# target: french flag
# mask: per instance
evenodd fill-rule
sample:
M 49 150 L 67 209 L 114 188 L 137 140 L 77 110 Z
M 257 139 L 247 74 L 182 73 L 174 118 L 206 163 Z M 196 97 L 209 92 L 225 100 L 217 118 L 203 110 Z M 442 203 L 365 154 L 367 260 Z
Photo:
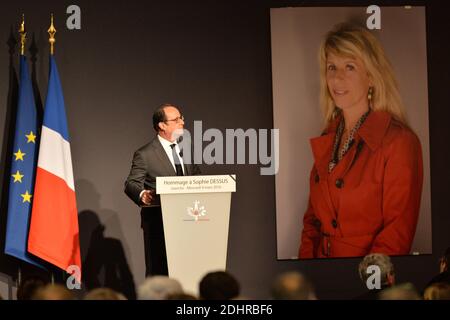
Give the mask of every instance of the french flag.
M 42 129 L 35 184 L 34 196 L 28 241 L 28 252 L 74 275 L 77 280 L 81 283 L 81 264 L 79 238 L 78 217 L 68 130 L 62 89 L 54 56 L 50 55 L 50 63 L 49 82 Z

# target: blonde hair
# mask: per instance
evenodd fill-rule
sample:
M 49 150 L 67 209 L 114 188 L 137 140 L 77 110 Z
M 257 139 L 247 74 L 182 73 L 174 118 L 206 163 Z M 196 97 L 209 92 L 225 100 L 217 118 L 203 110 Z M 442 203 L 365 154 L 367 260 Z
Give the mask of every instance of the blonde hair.
M 427 300 L 450 300 L 450 285 L 447 283 L 434 283 L 426 288 L 424 292 L 424 299 Z
M 327 125 L 336 117 L 337 113 L 333 100 L 329 92 L 326 79 L 326 66 L 328 54 L 361 59 L 368 73 L 369 78 L 372 83 L 372 103 L 371 108 L 375 111 L 379 110 L 388 112 L 397 120 L 407 126 L 407 122 L 402 101 L 400 95 L 398 85 L 394 75 L 393 69 L 379 41 L 368 31 L 364 28 L 353 24 L 343 23 L 334 27 L 325 37 L 319 49 L 320 79 L 320 102 L 324 116 Z

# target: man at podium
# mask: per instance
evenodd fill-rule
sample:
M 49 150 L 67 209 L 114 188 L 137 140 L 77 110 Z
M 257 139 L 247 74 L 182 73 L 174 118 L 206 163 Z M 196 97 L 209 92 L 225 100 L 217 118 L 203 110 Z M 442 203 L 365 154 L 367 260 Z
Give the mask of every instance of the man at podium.
M 149 143 L 135 151 L 130 172 L 125 184 L 125 192 L 131 200 L 141 207 L 141 227 L 143 228 L 146 270 L 146 277 L 154 275 L 168 275 L 168 270 L 161 209 L 159 196 L 155 193 L 156 185 L 156 177 L 167 176 L 199 175 L 200 171 L 197 165 L 184 163 L 182 150 L 180 150 L 177 139 L 182 133 L 184 126 L 184 118 L 177 107 L 172 104 L 164 104 L 153 113 L 153 126 L 157 134 Z

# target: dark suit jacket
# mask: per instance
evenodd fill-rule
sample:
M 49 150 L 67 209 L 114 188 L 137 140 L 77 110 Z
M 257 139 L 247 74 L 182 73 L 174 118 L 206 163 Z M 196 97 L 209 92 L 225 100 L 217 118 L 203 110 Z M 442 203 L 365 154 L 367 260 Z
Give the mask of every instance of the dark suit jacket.
M 132 165 L 129 175 L 125 183 L 125 193 L 139 206 L 143 205 L 139 196 L 143 189 L 156 189 L 156 177 L 167 176 L 176 176 L 176 172 L 157 136 L 155 136 L 151 142 L 138 149 L 134 154 Z M 200 174 L 200 171 L 197 165 L 193 164 L 184 164 L 184 174 L 187 176 Z M 152 205 L 159 205 L 159 195 L 152 200 Z M 143 215 L 152 208 L 143 208 L 141 211 L 141 215 Z

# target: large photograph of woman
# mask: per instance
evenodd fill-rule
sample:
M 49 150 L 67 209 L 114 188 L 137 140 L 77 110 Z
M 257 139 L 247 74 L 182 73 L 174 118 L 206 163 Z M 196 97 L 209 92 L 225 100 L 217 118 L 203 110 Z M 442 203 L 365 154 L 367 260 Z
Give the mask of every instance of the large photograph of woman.
M 423 177 L 422 152 L 420 142 L 415 133 L 408 126 L 397 85 L 392 68 L 380 44 L 372 34 L 363 27 L 350 24 L 339 25 L 327 35 L 320 49 L 321 100 L 327 128 L 321 136 L 311 141 L 314 157 L 314 167 L 311 173 L 310 194 L 310 203 L 304 216 L 299 258 L 363 256 L 370 253 L 381 253 L 395 255 L 408 254 L 411 248 L 419 214 Z
M 364 19 L 356 19 L 354 15 L 351 19 L 336 23 L 322 36 L 317 50 L 318 62 L 317 92 L 319 98 L 315 104 L 321 113 L 312 112 L 312 116 L 321 117 L 320 127 L 308 132 L 309 150 L 301 149 L 303 153 L 309 152 L 311 156 L 306 188 L 298 191 L 306 194 L 302 202 L 290 216 L 286 215 L 285 201 L 279 201 L 290 182 L 282 172 L 284 162 L 289 168 L 289 159 L 284 158 L 281 145 L 280 172 L 276 179 L 277 204 L 278 259 L 297 257 L 301 259 L 357 257 L 373 253 L 382 253 L 390 255 L 402 255 L 431 252 L 431 222 L 429 194 L 429 180 L 428 137 L 423 135 L 428 116 L 412 123 L 409 119 L 410 108 L 405 106 L 395 68 L 377 35 L 366 27 Z M 280 127 L 280 137 L 283 142 L 283 131 L 292 129 L 283 127 L 282 119 L 288 108 L 302 108 L 282 100 L 277 105 L 277 98 L 280 93 L 274 79 L 274 111 L 275 127 Z M 293 244 L 283 245 L 283 233 L 287 231 L 279 228 L 291 219 L 297 219 L 297 231 L 289 230 L 297 237 L 295 254 Z M 301 136 L 307 133 L 294 128 Z M 417 235 L 419 221 L 421 234 Z M 422 148 L 422 139 L 427 147 Z M 424 191 L 424 171 L 426 180 Z M 289 246 L 289 256 L 285 255 Z M 352 7 L 353 14 L 358 10 Z M 323 8 L 329 11 L 334 8 Z M 305 161 L 302 168 L 307 166 Z

